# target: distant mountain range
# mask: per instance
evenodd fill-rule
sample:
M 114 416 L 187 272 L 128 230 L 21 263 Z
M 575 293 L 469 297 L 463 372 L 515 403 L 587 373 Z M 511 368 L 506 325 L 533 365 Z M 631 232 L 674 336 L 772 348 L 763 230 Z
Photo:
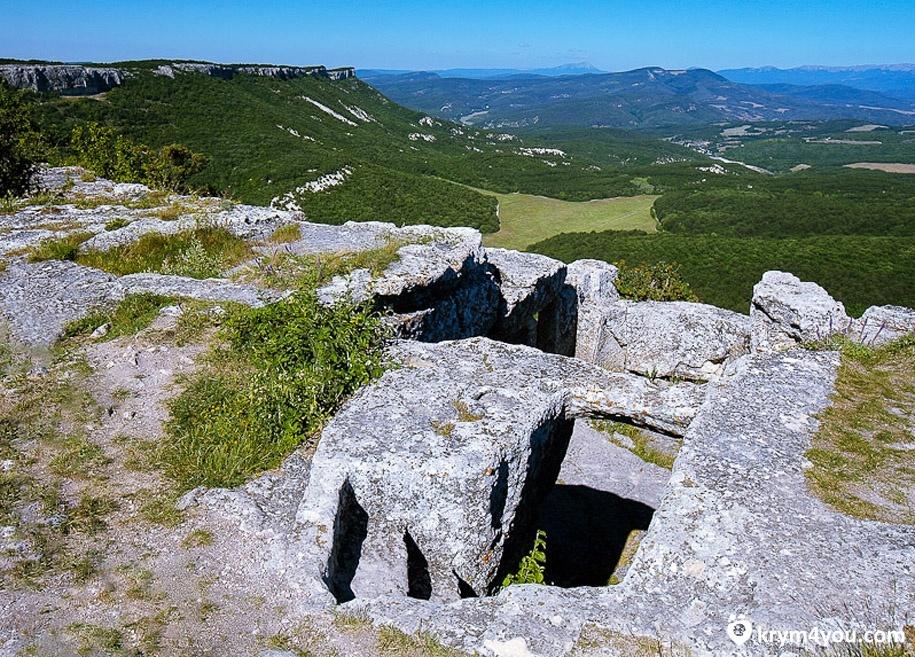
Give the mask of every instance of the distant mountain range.
M 672 70 L 650 67 L 617 73 L 591 73 L 554 76 L 533 75 L 483 79 L 463 77 L 446 77 L 434 72 L 370 75 L 362 77 L 398 103 L 444 118 L 489 128 L 511 128 L 537 126 L 593 126 L 626 128 L 695 125 L 719 122 L 783 120 L 820 120 L 846 118 L 878 123 L 895 124 L 915 123 L 915 101 L 841 85 L 815 86 L 778 83 L 760 86 L 738 83 L 706 69 Z
M 602 73 L 605 72 L 585 62 L 581 62 L 546 68 L 523 69 L 509 68 L 454 68 L 428 71 L 444 78 L 460 78 L 494 80 L 522 77 L 554 77 L 568 75 L 577 75 L 593 73 Z M 417 71 L 392 69 L 361 69 L 357 71 L 359 77 L 369 82 L 380 77 L 415 73 Z
M 771 67 L 728 69 L 717 72 L 731 81 L 746 84 L 787 84 L 807 86 L 818 85 L 843 85 L 857 89 L 874 91 L 898 98 L 915 100 L 915 64 L 896 64 L 892 65 L 840 67 L 808 66 L 786 69 Z

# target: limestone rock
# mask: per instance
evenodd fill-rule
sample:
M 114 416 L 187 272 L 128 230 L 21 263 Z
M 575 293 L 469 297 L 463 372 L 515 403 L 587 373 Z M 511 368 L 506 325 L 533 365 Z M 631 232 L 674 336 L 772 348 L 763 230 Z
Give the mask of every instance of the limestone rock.
M 488 248 L 486 252 L 487 259 L 495 268 L 501 296 L 498 321 L 494 327 L 493 337 L 509 342 L 539 347 L 542 341 L 538 339 L 538 332 L 542 332 L 546 327 L 540 324 L 556 313 L 554 306 L 559 301 L 566 274 L 565 266 L 560 261 L 537 254 L 527 253 L 504 249 Z
M 570 263 L 567 267 L 566 282 L 576 290 L 581 305 L 587 305 L 604 302 L 615 302 L 620 298 L 615 286 L 615 282 L 618 275 L 618 268 L 613 265 L 600 260 L 582 259 Z
M 215 278 L 201 279 L 153 273 L 138 273 L 121 277 L 118 282 L 127 294 L 151 293 L 160 295 L 214 302 L 232 302 L 254 307 L 258 307 L 282 297 L 282 293 L 260 289 L 253 286 L 234 283 L 228 280 Z
M 326 253 L 347 253 L 364 251 L 382 247 L 393 237 L 397 229 L 394 224 L 381 222 L 347 222 L 341 225 L 322 224 L 301 221 L 294 224 L 300 228 L 300 238 L 288 243 L 258 248 L 263 253 L 290 253 L 296 255 L 310 255 Z
M 429 307 L 434 299 L 456 288 L 464 276 L 484 262 L 481 236 L 477 230 L 466 228 L 437 228 L 429 226 L 408 226 L 391 231 L 389 240 L 404 243 L 397 249 L 398 259 L 376 277 L 364 269 L 359 269 L 346 276 L 335 277 L 331 283 L 319 290 L 319 297 L 326 303 L 333 303 L 338 299 L 347 298 L 359 302 L 374 298 L 391 303 L 395 311 Z
M 856 322 L 852 334 L 855 339 L 865 345 L 879 345 L 909 335 L 915 334 L 915 310 L 903 307 L 886 305 L 886 306 L 870 306 Z
M 96 177 L 82 167 L 69 166 L 44 168 L 36 175 L 39 188 L 44 191 L 62 193 L 69 197 L 77 197 L 89 198 L 102 197 L 120 200 L 135 200 L 149 194 L 151 190 L 147 186 L 137 183 L 120 183 Z
M 590 312 L 600 317 L 595 323 L 596 335 L 587 336 L 578 355 L 611 370 L 632 372 L 647 376 L 705 381 L 722 374 L 727 364 L 748 351 L 750 326 L 749 318 L 741 314 L 704 304 L 684 302 L 621 301 L 589 308 Z M 585 346 L 590 346 L 592 352 L 584 353 Z
M 608 304 L 617 302 L 620 298 L 615 286 L 618 270 L 614 265 L 597 260 L 586 259 L 575 261 L 567 266 L 566 282 L 574 290 L 574 321 L 567 319 L 566 324 L 574 324 L 574 347 L 569 354 L 590 362 L 594 362 L 602 340 L 601 328 L 603 320 L 603 308 Z M 573 330 L 571 325 L 568 330 Z
M 815 283 L 802 281 L 792 274 L 778 271 L 769 271 L 764 274 L 761 281 L 754 286 L 750 312 L 752 328 L 751 335 L 752 350 L 757 351 L 769 351 L 787 348 L 803 342 L 821 340 L 835 334 L 849 334 L 853 320 L 847 315 L 843 304 L 835 300 L 821 287 Z
M 107 91 L 122 84 L 128 75 L 125 71 L 114 68 L 87 67 L 78 65 L 34 64 L 9 64 L 0 66 L 0 76 L 13 88 L 29 88 L 35 91 L 44 92 L 53 91 L 74 94 L 95 94 Z
M 468 652 L 522 639 L 530 653 L 546 657 L 574 655 L 629 655 L 640 637 L 685 647 L 678 654 L 712 657 L 736 653 L 724 629 L 730 614 L 743 613 L 756 624 L 776 631 L 819 626 L 871 629 L 879 617 L 888 628 L 905 625 L 915 604 L 915 588 L 899 584 L 910 581 L 915 564 L 912 528 L 856 519 L 837 512 L 812 496 L 805 478 L 805 452 L 818 425 L 816 417 L 828 404 L 839 359 L 835 353 L 796 351 L 786 354 L 749 355 L 747 365 L 736 375 L 712 383 L 708 401 L 690 428 L 670 481 L 625 578 L 618 586 L 570 589 L 539 586 L 512 586 L 491 598 L 454 601 L 420 601 L 391 595 L 349 603 L 377 623 L 391 624 L 407 632 L 423 629 Z M 848 609 L 867 609 L 867 616 L 849 615 Z
M 86 315 L 95 308 L 121 299 L 125 293 L 115 276 L 98 270 L 78 265 L 71 262 L 54 260 L 36 263 L 28 263 L 18 259 L 11 262 L 5 271 L 0 274 L 0 312 L 8 324 L 12 336 L 21 343 L 31 346 L 49 346 L 58 338 L 67 324 Z
M 338 413 L 322 433 L 298 520 L 320 534 L 326 583 L 339 600 L 391 593 L 456 600 L 462 595 L 486 593 L 526 544 L 536 503 L 555 479 L 571 434 L 573 416 L 620 417 L 674 431 L 690 422 L 705 393 L 688 383 L 677 386 L 655 385 L 641 377 L 614 374 L 572 359 L 481 338 L 435 344 L 400 342 L 390 354 L 402 366 L 386 373 L 378 382 L 364 389 Z

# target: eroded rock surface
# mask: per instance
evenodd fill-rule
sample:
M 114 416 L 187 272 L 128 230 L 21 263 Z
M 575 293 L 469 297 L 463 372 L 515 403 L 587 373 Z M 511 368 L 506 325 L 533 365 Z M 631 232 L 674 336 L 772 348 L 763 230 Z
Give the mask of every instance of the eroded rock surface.
M 854 334 L 855 339 L 866 345 L 881 345 L 904 336 L 915 334 L 915 310 L 897 306 L 870 306 L 855 323 Z
M 583 340 L 578 352 L 579 357 L 614 371 L 629 371 L 650 377 L 677 378 L 705 381 L 724 373 L 729 363 L 749 350 L 750 321 L 745 315 L 703 304 L 683 302 L 619 301 L 592 307 L 587 311 L 594 317 L 590 330 L 594 333 Z
M 0 309 L 7 322 L 12 337 L 24 344 L 32 346 L 49 346 L 55 342 L 67 324 L 86 315 L 95 308 L 120 300 L 124 293 L 115 276 L 70 262 L 54 260 L 31 264 L 21 260 L 14 260 L 0 275 Z
M 491 248 L 486 250 L 487 259 L 495 267 L 502 299 L 498 321 L 494 329 L 494 336 L 504 341 L 538 347 L 538 335 L 539 313 L 555 314 L 554 304 L 559 300 L 565 282 L 566 268 L 561 262 L 545 256 L 504 249 Z
M 403 341 L 392 350 L 392 357 L 403 364 L 358 394 L 325 429 L 313 461 L 310 482 L 297 517 L 301 523 L 322 529 L 329 586 L 339 600 L 394 593 L 446 600 L 490 591 L 508 560 L 517 559 L 530 537 L 532 512 L 559 472 L 576 415 L 622 417 L 673 432 L 681 431 L 699 407 L 705 393 L 690 384 L 657 385 L 637 376 L 610 373 L 580 361 L 479 338 L 431 345 Z M 358 555 L 346 552 L 344 545 L 360 544 Z
M 660 639 L 664 645 L 676 644 L 701 657 L 736 653 L 724 629 L 732 614 L 742 613 L 764 628 L 785 630 L 811 626 L 868 628 L 877 623 L 896 628 L 911 620 L 915 591 L 907 584 L 915 567 L 915 543 L 912 528 L 853 519 L 828 507 L 809 493 L 804 476 L 804 453 L 817 426 L 815 415 L 828 404 L 838 361 L 836 354 L 799 351 L 790 354 L 753 356 L 740 372 L 715 384 L 707 404 L 691 426 L 668 487 L 622 584 L 598 589 L 559 589 L 554 587 L 514 586 L 487 600 L 463 600 L 445 604 L 392 597 L 352 602 L 375 620 L 412 631 L 420 627 L 444 637 L 453 645 L 495 656 L 503 646 L 514 644 L 535 655 L 631 655 L 637 637 Z M 749 654 L 768 654 L 765 646 L 751 644 Z M 849 616 L 848 609 L 868 609 L 867 617 Z
M 771 351 L 793 346 L 799 343 L 821 340 L 837 333 L 849 333 L 853 320 L 846 314 L 844 305 L 830 296 L 827 291 L 815 283 L 802 281 L 790 273 L 771 271 L 764 274 L 761 281 L 754 286 L 750 312 L 752 326 L 751 347 L 757 351 Z
M 87 67 L 78 65 L 52 65 L 9 64 L 0 66 L 0 76 L 13 88 L 29 88 L 35 91 L 44 92 L 54 91 L 78 94 L 95 94 L 107 91 L 114 87 L 121 85 L 127 76 L 125 71 L 114 68 Z

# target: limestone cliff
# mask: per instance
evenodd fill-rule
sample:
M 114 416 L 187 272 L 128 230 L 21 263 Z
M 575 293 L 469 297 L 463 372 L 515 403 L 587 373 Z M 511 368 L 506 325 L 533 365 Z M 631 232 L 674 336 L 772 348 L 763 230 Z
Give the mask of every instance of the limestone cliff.
M 41 92 L 58 92 L 70 95 L 88 95 L 102 93 L 122 84 L 133 74 L 129 68 L 97 67 L 65 64 L 0 64 L 0 75 L 7 83 L 16 88 L 27 88 Z M 221 64 L 190 62 L 175 62 L 158 66 L 154 71 L 155 74 L 173 78 L 177 72 L 192 72 L 227 79 L 239 74 L 245 74 L 275 78 L 285 80 L 309 76 L 324 78 L 336 81 L 355 77 L 355 68 L 349 67 L 327 69 L 323 66 L 225 65 Z

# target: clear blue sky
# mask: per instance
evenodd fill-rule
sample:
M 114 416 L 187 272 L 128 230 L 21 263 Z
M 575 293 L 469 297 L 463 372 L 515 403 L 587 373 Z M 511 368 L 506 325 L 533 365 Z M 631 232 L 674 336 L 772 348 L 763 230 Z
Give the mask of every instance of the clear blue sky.
M 222 2 L 211 0 L 165 0 L 140 2 L 31 0 L 23 1 L 0 0 L 0 57 L 55 59 L 69 61 L 106 61 L 141 58 L 191 58 L 227 62 L 253 62 L 420 69 L 456 67 L 540 67 L 584 60 L 606 70 L 624 70 L 644 66 L 725 68 L 733 66 L 890 63 L 915 62 L 915 0 L 756 0 L 606 1 L 524 2 L 463 0 L 459 2 L 426 1 Z

